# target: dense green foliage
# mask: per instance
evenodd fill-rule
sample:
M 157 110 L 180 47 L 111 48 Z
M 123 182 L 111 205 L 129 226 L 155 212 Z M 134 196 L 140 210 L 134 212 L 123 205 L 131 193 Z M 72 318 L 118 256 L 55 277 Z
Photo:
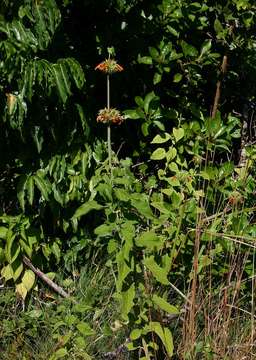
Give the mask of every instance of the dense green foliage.
M 15 285 L 17 295 L 29 309 L 20 320 L 22 324 L 32 318 L 40 319 L 42 328 L 48 327 L 60 344 L 47 354 L 51 360 L 63 357 L 76 359 L 102 356 L 87 339 L 115 338 L 110 345 L 101 343 L 103 353 L 127 341 L 127 347 L 136 359 L 197 358 L 211 359 L 215 356 L 234 356 L 228 346 L 229 337 L 205 345 L 216 332 L 213 313 L 224 307 L 223 323 L 229 323 L 235 306 L 250 314 L 254 326 L 253 299 L 254 281 L 247 280 L 254 276 L 255 198 L 255 161 L 253 113 L 250 109 L 255 99 L 255 11 L 254 1 L 141 1 L 137 0 L 87 1 L 22 0 L 13 2 L 6 0 L 0 6 L 0 96 L 1 112 L 0 151 L 1 157 L 0 200 L 0 261 L 1 277 L 4 283 Z M 69 289 L 78 303 L 66 303 L 56 307 L 56 318 L 42 320 L 43 312 L 29 295 L 43 286 L 23 262 L 24 255 L 46 273 L 67 285 L 76 272 L 81 275 L 89 269 L 88 279 L 94 279 L 93 269 L 107 277 L 110 290 L 108 295 L 104 286 L 96 295 Z M 106 127 L 96 122 L 97 113 L 106 106 L 106 75 L 93 69 L 110 54 L 115 57 L 125 70 L 110 76 L 111 104 L 124 113 L 125 123 L 111 127 L 112 153 L 109 160 L 106 139 Z M 205 318 L 212 322 L 204 339 L 197 338 L 205 326 Z M 100 303 L 115 315 L 95 321 L 103 314 Z M 182 316 L 183 325 L 170 320 Z M 0 333 L 8 332 L 7 319 Z M 25 334 L 31 339 L 35 334 L 25 330 Z M 223 291 L 225 304 L 218 297 Z M 207 304 L 201 299 L 210 299 Z

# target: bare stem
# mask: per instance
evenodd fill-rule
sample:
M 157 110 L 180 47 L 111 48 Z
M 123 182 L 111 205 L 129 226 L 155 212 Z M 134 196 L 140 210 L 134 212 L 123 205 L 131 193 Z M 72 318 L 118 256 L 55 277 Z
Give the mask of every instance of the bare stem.
M 211 117 L 214 118 L 216 117 L 217 112 L 220 100 L 221 94 L 221 90 L 222 80 L 224 76 L 227 71 L 227 66 L 228 60 L 227 55 L 224 55 L 221 67 L 221 77 L 218 81 L 216 86 L 216 90 L 213 107 L 211 114 Z
M 108 124 L 107 131 L 107 137 L 108 151 L 109 169 L 110 170 L 111 178 L 112 180 L 112 164 L 111 155 L 112 151 L 111 146 L 111 129 L 110 124 Z M 107 78 L 107 108 L 110 109 L 110 76 L 108 73 Z

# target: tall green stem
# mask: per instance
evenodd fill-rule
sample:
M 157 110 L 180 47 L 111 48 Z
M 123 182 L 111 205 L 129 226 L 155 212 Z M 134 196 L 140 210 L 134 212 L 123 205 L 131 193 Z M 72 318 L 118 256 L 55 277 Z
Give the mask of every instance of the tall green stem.
M 111 145 L 111 128 L 110 124 L 108 124 L 107 133 L 107 138 L 108 150 L 109 168 L 111 176 L 111 180 L 112 178 L 112 169 L 111 152 L 112 154 Z M 107 108 L 110 109 L 110 76 L 111 75 L 107 74 Z

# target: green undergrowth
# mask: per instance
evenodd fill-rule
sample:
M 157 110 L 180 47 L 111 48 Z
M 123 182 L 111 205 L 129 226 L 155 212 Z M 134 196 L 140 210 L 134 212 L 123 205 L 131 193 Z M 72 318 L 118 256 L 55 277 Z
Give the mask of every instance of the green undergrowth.
M 114 289 L 113 279 L 107 268 L 89 265 L 81 270 L 78 278 L 68 278 L 61 281 L 62 287 L 71 293 L 71 299 L 63 299 L 57 296 L 41 283 L 37 283 L 40 290 L 33 290 L 26 302 L 17 300 L 12 288 L 2 288 L 0 295 L 0 338 L 1 360 L 10 359 L 45 360 L 62 358 L 69 359 L 99 359 L 104 358 L 104 354 L 115 351 L 117 347 L 124 343 L 128 334 L 127 328 L 122 326 L 118 320 L 119 305 L 111 300 Z

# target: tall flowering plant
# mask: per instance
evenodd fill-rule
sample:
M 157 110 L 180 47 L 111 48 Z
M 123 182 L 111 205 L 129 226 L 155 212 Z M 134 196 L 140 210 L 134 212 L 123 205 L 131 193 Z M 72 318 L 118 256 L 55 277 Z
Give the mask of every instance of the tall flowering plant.
M 109 58 L 99 64 L 95 68 L 95 70 L 99 70 L 107 75 L 107 107 L 98 111 L 97 122 L 101 122 L 107 125 L 107 138 L 108 150 L 109 168 L 111 175 L 112 179 L 112 167 L 111 152 L 112 154 L 111 145 L 111 124 L 119 125 L 123 122 L 124 118 L 121 114 L 119 110 L 110 107 L 110 77 L 113 73 L 120 72 L 124 70 L 122 66 L 117 63 L 115 59 L 110 58 L 110 55 Z

